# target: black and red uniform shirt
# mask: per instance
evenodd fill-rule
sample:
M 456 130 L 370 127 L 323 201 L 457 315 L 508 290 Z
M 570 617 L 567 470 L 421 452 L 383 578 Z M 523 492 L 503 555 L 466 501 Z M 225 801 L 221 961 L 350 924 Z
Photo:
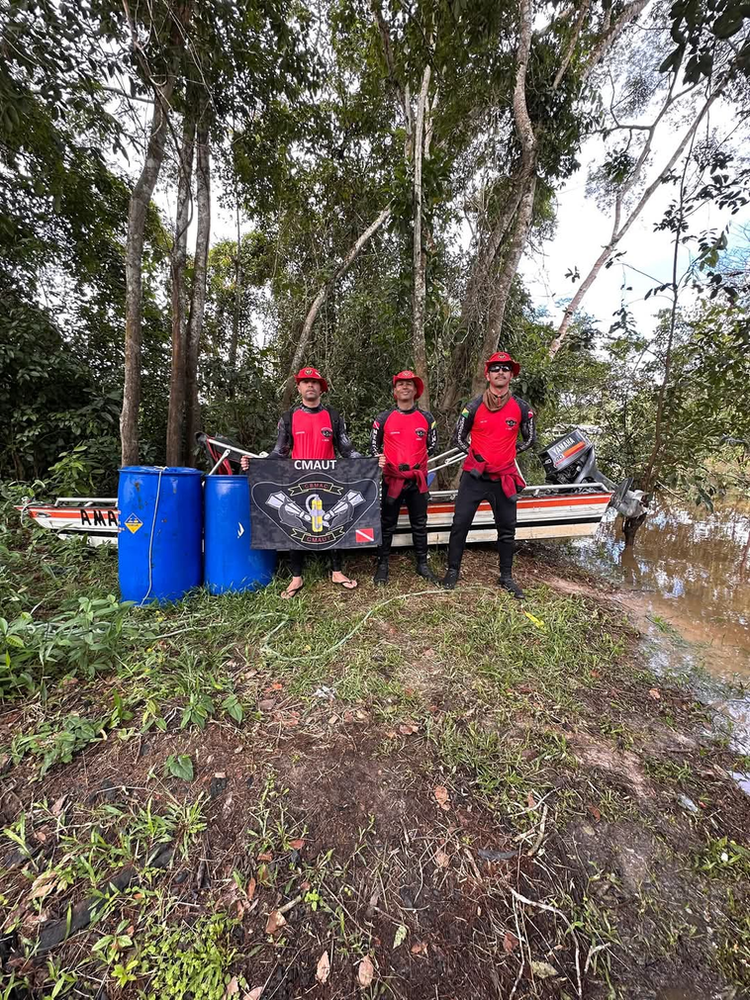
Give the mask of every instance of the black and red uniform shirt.
M 426 470 L 428 456 L 435 453 L 437 446 L 436 423 L 431 413 L 421 410 L 416 406 L 409 410 L 402 410 L 397 407 L 381 412 L 374 420 L 371 432 L 370 447 L 372 455 L 384 454 L 387 462 L 397 468 L 405 465 L 409 469 L 419 469 Z
M 292 410 L 286 411 L 279 420 L 277 427 L 277 442 L 269 457 L 278 457 L 298 459 L 334 459 L 337 451 L 342 458 L 361 458 L 361 454 L 355 451 L 352 443 L 347 434 L 343 417 L 333 407 L 321 406 L 310 408 L 302 405 Z
M 534 413 L 525 401 L 510 394 L 505 404 L 498 411 L 490 411 L 483 402 L 483 396 L 476 397 L 463 409 L 456 424 L 455 439 L 459 448 L 468 454 L 462 468 L 467 472 L 478 470 L 483 478 L 497 478 L 497 473 L 514 465 L 516 455 L 532 447 L 536 440 Z M 521 442 L 517 442 L 520 434 Z

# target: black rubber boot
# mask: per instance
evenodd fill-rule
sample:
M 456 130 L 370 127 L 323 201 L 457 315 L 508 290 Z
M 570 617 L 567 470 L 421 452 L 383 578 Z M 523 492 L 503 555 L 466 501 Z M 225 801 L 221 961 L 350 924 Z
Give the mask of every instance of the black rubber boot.
M 389 571 L 388 556 L 379 558 L 375 574 L 373 577 L 373 582 L 377 585 L 383 585 L 387 584 L 389 576 Z
M 440 584 L 443 588 L 451 590 L 455 589 L 459 576 L 459 570 L 449 568 Z
M 507 576 L 501 575 L 498 581 L 500 588 L 505 590 L 512 594 L 515 598 L 520 600 L 524 599 L 526 595 L 522 589 L 513 579 L 510 575 Z
M 438 584 L 439 581 L 430 568 L 426 560 L 417 562 L 416 571 L 418 575 L 433 584 Z

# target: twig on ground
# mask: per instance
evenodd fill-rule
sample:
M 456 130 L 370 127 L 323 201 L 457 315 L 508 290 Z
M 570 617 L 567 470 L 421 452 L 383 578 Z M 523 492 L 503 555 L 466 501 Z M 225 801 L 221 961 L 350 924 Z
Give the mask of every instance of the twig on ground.
M 591 961 L 598 952 L 606 950 L 611 947 L 611 943 L 604 943 L 589 949 L 584 965 L 584 976 L 588 970 Z
M 545 832 L 545 828 L 548 811 L 546 803 L 543 807 L 541 820 L 539 826 L 539 831 L 536 839 L 530 850 L 526 853 L 528 857 L 533 857 L 539 849 L 543 840 Z
M 298 895 L 293 899 L 277 909 L 277 912 L 282 915 L 291 910 L 295 906 L 301 902 L 303 898 L 302 895 Z
M 526 905 L 532 906 L 554 914 L 563 920 L 575 944 L 576 954 L 575 958 L 576 962 L 577 985 L 579 1000 L 582 1000 L 583 995 L 582 986 L 582 977 L 580 963 L 580 949 L 575 934 L 574 929 L 568 919 L 562 911 L 551 905 L 531 900 L 519 893 L 511 887 L 510 891 L 513 897 L 520 902 Z

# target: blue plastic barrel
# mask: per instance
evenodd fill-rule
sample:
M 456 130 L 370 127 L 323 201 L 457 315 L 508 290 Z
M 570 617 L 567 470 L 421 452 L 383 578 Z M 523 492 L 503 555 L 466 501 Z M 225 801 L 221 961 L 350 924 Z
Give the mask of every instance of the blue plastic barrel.
M 211 475 L 205 479 L 205 520 L 204 537 L 205 559 L 205 583 L 212 595 L 233 591 L 251 591 L 267 586 L 273 577 L 276 565 L 276 551 L 251 549 L 251 529 L 248 479 L 244 476 Z
M 178 467 L 165 468 L 134 466 L 121 468 L 119 477 L 118 498 L 119 519 L 118 546 L 119 580 L 122 598 L 139 604 L 154 601 L 175 601 L 202 582 L 202 475 L 198 470 Z

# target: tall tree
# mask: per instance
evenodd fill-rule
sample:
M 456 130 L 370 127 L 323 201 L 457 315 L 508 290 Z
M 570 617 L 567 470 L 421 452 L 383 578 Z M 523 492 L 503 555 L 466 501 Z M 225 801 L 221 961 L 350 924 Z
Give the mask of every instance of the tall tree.
M 191 219 L 192 196 L 191 192 L 195 137 L 195 119 L 190 108 L 184 116 L 182 139 L 178 152 L 178 187 L 174 236 L 170 260 L 171 296 L 171 324 L 172 328 L 170 389 L 166 449 L 166 460 L 168 465 L 179 466 L 186 460 L 184 444 L 184 423 L 187 339 L 188 301 L 185 278 L 188 230 Z
M 208 107 L 204 107 L 197 123 L 196 156 L 196 194 L 197 224 L 192 286 L 187 338 L 186 375 L 185 426 L 187 436 L 186 461 L 191 465 L 196 433 L 200 430 L 200 409 L 198 389 L 198 365 L 206 297 L 207 272 L 211 217 L 210 145 L 210 120 Z

